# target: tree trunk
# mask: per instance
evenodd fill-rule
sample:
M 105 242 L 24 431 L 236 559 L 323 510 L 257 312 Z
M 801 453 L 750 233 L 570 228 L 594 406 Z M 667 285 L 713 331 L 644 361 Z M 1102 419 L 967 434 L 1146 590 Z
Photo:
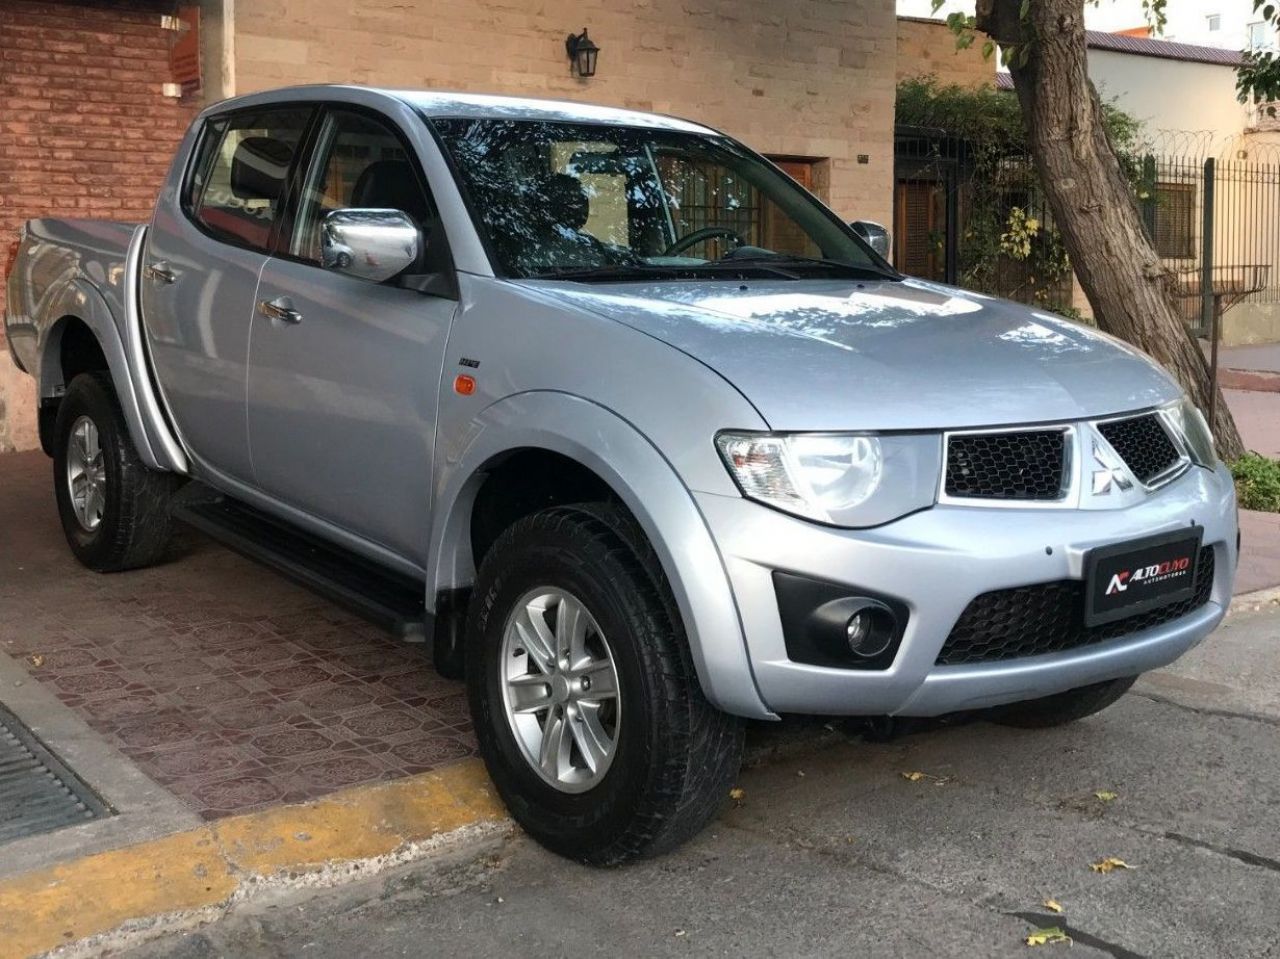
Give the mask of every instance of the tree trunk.
M 1087 296 L 1099 328 L 1140 348 L 1166 367 L 1202 410 L 1209 411 L 1210 376 L 1206 359 L 1175 306 L 1172 272 L 1164 267 L 1144 231 L 1131 189 L 1105 131 L 1100 101 L 1087 75 L 1083 0 L 977 0 L 977 28 L 1007 49 L 1026 44 L 1025 59 L 1015 51 L 1010 57 L 1010 68 L 1032 151 L 1051 210 L 1074 269 Z M 1229 461 L 1243 454 L 1244 447 L 1229 410 L 1219 393 L 1212 427 L 1220 455 Z

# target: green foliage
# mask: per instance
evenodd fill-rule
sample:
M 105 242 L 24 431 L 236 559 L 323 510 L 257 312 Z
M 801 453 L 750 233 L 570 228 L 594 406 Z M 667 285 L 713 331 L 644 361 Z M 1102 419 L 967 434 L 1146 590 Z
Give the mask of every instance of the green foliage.
M 996 295 L 1014 298 L 1070 316 L 1076 312 L 1057 300 L 1071 267 L 1060 233 L 1049 221 L 1030 153 L 1018 98 L 994 89 L 942 85 L 931 77 L 904 80 L 897 89 L 896 123 L 942 131 L 955 143 L 962 144 L 963 162 L 959 264 L 961 285 Z M 1109 103 L 1103 107 L 1107 131 L 1133 181 L 1137 183 L 1142 164 L 1133 156 L 1141 124 Z
M 1245 63 L 1237 72 L 1237 92 L 1239 101 L 1271 104 L 1280 99 L 1280 57 L 1273 51 L 1245 51 Z M 1255 15 L 1271 26 L 1272 30 L 1280 29 L 1280 6 L 1270 0 L 1254 0 L 1253 7 Z M 1266 111 L 1274 117 L 1276 111 L 1274 106 L 1269 106 Z
M 1231 463 L 1230 468 L 1236 482 L 1238 502 L 1242 509 L 1272 512 L 1280 512 L 1280 462 L 1255 453 L 1249 453 Z

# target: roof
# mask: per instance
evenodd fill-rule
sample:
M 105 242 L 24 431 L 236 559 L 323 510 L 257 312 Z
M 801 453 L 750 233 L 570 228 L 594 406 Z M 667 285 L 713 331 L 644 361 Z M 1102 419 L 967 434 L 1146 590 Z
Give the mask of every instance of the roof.
M 675 117 L 572 101 L 431 91 L 403 90 L 382 91 L 406 101 L 424 114 L 431 117 L 498 118 L 574 122 L 590 122 L 674 130 L 696 133 L 715 132 L 704 126 Z
M 1244 58 L 1240 52 L 1226 49 L 1187 44 L 1120 33 L 1110 33 L 1098 31 L 1086 31 L 1086 45 L 1092 49 L 1187 62 L 1192 62 L 1226 66 L 1236 68 L 1242 65 Z M 1013 79 L 1008 72 L 1001 70 L 996 73 L 996 88 L 1000 90 L 1014 90 Z
M 246 94 L 212 104 L 201 113 L 203 117 L 241 108 L 266 106 L 280 103 L 326 101 L 355 103 L 385 108 L 389 102 L 399 101 L 427 117 L 450 118 L 497 118 L 559 122 L 595 123 L 715 135 L 716 131 L 702 125 L 675 117 L 570 101 L 475 94 L 446 91 L 380 89 L 350 84 L 311 84 L 276 88 Z
M 1154 38 L 1096 31 L 1086 31 L 1087 44 L 1089 48 L 1166 59 L 1238 67 L 1243 64 L 1243 55 L 1238 51 L 1227 49 L 1188 44 Z

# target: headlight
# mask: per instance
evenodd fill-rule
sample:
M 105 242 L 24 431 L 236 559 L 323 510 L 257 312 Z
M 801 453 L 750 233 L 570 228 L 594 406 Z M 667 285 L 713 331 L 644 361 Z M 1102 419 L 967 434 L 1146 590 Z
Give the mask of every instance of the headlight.
M 864 434 L 791 434 L 724 432 L 716 437 L 717 446 L 740 489 L 748 498 L 809 519 L 838 526 L 859 527 L 878 525 L 933 504 L 941 458 L 941 438 L 935 434 L 874 435 Z
M 1165 408 L 1167 417 L 1183 439 L 1192 458 L 1196 464 L 1213 469 L 1216 465 L 1217 459 L 1212 432 L 1200 410 L 1189 398 L 1185 397 L 1182 400 Z

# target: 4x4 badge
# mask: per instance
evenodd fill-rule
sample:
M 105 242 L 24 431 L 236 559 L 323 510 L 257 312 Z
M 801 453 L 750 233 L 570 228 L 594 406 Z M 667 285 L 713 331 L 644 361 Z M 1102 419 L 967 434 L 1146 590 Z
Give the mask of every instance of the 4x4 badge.
M 1123 492 L 1130 490 L 1134 484 L 1125 468 L 1110 451 L 1095 436 L 1092 440 L 1092 449 L 1095 466 L 1099 467 L 1092 472 L 1092 492 L 1094 496 L 1105 496 L 1110 494 L 1113 486 Z

